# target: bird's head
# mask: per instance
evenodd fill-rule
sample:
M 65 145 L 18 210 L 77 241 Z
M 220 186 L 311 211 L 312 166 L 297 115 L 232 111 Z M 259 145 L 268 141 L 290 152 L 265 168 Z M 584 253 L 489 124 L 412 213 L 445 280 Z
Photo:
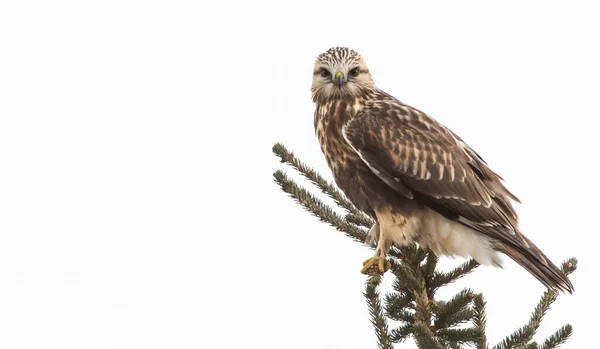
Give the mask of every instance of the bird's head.
M 330 99 L 335 99 L 359 96 L 369 93 L 374 89 L 374 84 L 365 60 L 355 51 L 348 48 L 340 47 L 334 47 L 319 55 L 316 60 L 313 73 L 312 92 L 313 102 L 322 101 Z

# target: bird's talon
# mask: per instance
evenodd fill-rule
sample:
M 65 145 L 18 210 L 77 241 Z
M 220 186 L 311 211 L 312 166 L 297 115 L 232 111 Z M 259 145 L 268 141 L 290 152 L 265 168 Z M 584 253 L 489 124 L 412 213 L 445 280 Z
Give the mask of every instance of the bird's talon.
M 383 274 L 384 273 L 391 268 L 391 262 L 385 258 L 383 257 L 373 257 L 368 259 L 363 262 L 363 268 L 361 269 L 361 273 L 365 274 L 369 274 L 368 272 L 371 268 L 373 266 L 377 266 L 377 270 L 381 273 Z

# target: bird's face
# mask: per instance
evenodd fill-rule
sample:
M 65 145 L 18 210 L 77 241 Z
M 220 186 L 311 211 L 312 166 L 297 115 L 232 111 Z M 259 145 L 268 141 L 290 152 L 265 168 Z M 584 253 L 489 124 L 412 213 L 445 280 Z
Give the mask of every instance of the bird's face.
M 357 52 L 347 48 L 335 47 L 319 55 L 315 63 L 313 74 L 312 93 L 314 102 L 327 100 L 358 96 L 369 92 L 374 88 L 373 81 L 365 61 Z

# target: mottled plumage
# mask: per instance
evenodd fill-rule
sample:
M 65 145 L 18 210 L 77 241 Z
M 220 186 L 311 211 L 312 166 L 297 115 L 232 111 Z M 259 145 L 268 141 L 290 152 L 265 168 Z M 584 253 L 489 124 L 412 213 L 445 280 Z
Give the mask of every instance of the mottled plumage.
M 526 269 L 545 285 L 553 289 L 572 292 L 573 286 L 563 273 L 519 230 L 518 217 L 511 203 L 519 200 L 502 185 L 502 178 L 492 171 L 481 157 L 454 133 L 424 113 L 399 101 L 375 86 L 364 59 L 355 51 L 345 48 L 332 48 L 318 57 L 315 64 L 312 91 L 313 100 L 316 104 L 315 127 L 320 144 L 337 184 L 354 204 L 377 221 L 370 233 L 370 238 L 377 237 L 376 255 L 366 263 L 363 273 L 373 265 L 378 265 L 380 271 L 385 271 L 385 257 L 392 242 L 401 245 L 416 242 L 440 255 L 472 257 L 482 264 L 501 266 L 497 251 L 506 254 Z

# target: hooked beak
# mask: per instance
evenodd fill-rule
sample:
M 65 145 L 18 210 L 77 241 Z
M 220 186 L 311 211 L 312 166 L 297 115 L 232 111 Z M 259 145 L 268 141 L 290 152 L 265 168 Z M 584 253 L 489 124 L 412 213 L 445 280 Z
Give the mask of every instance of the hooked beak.
M 344 74 L 340 71 L 338 71 L 335 75 L 335 79 L 337 83 L 339 89 L 342 85 L 344 81 Z

